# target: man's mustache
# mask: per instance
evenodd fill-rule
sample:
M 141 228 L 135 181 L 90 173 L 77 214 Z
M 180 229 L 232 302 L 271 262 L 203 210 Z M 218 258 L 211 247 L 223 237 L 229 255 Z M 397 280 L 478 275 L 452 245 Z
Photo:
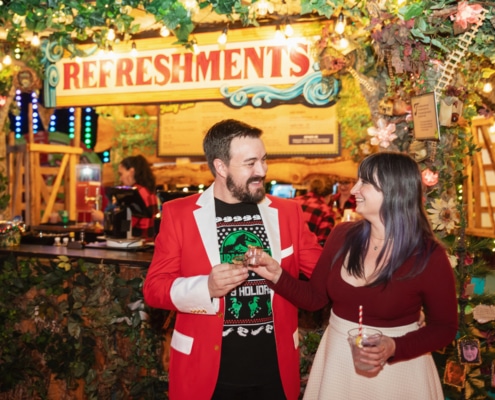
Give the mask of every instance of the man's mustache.
M 252 182 L 259 181 L 263 181 L 264 183 L 266 176 L 255 176 L 253 177 L 252 177 L 247 180 L 247 184 L 251 183 Z

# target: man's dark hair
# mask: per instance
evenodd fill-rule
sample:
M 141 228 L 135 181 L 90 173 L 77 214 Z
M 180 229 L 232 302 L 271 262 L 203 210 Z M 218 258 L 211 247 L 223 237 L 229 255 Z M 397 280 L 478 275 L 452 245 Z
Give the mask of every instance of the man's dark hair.
M 261 137 L 262 131 L 258 128 L 254 127 L 242 122 L 233 119 L 229 119 L 218 122 L 209 129 L 204 138 L 203 143 L 203 148 L 209 168 L 214 176 L 216 176 L 216 172 L 213 163 L 215 159 L 220 159 L 227 165 L 229 165 L 230 159 L 230 147 L 231 143 L 234 138 L 250 137 L 257 138 Z

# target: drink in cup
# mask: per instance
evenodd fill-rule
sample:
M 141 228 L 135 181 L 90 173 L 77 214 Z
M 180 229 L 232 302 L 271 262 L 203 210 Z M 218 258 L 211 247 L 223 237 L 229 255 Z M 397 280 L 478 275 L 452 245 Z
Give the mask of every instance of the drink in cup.
M 247 263 L 249 267 L 258 267 L 260 263 L 261 260 L 260 260 L 263 253 L 263 249 L 261 247 L 249 246 L 248 250 L 246 253 Z
M 361 333 L 359 328 L 351 329 L 348 333 L 348 341 L 351 347 L 352 355 L 354 362 L 356 368 L 364 371 L 369 370 L 375 368 L 373 365 L 361 363 L 360 360 L 360 349 L 364 347 L 371 347 L 376 346 L 381 342 L 382 332 L 376 329 L 362 327 Z
M 234 267 L 241 267 L 246 264 L 246 260 L 244 255 L 237 255 L 233 257 L 232 260 L 231 265 L 232 263 Z

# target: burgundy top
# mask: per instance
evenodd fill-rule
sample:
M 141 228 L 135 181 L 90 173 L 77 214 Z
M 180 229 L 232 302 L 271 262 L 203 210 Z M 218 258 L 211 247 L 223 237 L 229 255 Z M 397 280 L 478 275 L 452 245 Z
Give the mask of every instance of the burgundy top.
M 287 298 L 298 307 L 315 311 L 331 301 L 334 313 L 341 318 L 358 323 L 359 306 L 363 305 L 363 324 L 376 327 L 393 327 L 407 325 L 418 321 L 422 306 L 426 317 L 426 326 L 418 330 L 395 339 L 396 347 L 394 362 L 413 358 L 432 351 L 440 349 L 452 342 L 456 334 L 458 322 L 455 282 L 453 271 L 444 249 L 440 245 L 434 250 L 426 267 L 422 273 L 412 278 L 400 279 L 413 265 L 413 258 L 409 258 L 394 274 L 391 282 L 387 286 L 382 285 L 375 287 L 355 287 L 342 280 L 341 272 L 342 259 L 339 259 L 334 268 L 330 269 L 330 263 L 334 255 L 343 244 L 348 230 L 353 222 L 339 224 L 332 230 L 309 282 L 297 280 L 284 271 L 274 288 L 276 292 Z

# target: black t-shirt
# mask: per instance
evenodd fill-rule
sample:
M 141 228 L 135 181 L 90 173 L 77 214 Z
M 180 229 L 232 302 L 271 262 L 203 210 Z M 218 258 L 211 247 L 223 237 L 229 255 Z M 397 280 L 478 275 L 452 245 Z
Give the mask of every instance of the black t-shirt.
M 247 386 L 269 382 L 279 379 L 279 375 L 274 334 L 270 291 L 265 279 L 251 271 L 248 280 L 225 296 L 225 313 L 219 382 L 237 386 Z M 231 263 L 232 258 L 237 255 L 242 255 L 248 250 L 248 246 L 260 246 L 270 255 L 269 245 L 262 219 L 256 204 L 247 203 L 227 204 L 215 198 L 217 229 L 221 259 L 221 263 Z

